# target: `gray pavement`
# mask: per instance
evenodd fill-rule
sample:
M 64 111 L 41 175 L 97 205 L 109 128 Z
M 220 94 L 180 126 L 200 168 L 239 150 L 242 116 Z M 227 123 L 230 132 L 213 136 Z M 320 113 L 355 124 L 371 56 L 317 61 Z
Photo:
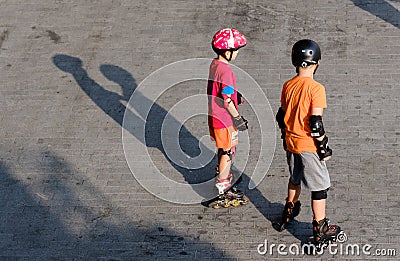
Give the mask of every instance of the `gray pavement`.
M 311 215 L 308 190 L 302 193 L 303 209 L 296 221 L 280 234 L 272 228 L 271 222 L 279 217 L 284 199 L 288 173 L 279 140 L 271 166 L 262 183 L 255 189 L 246 192 L 252 202 L 246 207 L 212 210 L 199 204 L 183 205 L 164 201 L 147 192 L 132 175 L 125 158 L 122 141 L 122 122 L 127 102 L 138 85 L 155 70 L 172 62 L 197 57 L 214 57 L 209 42 L 215 30 L 234 26 L 247 36 L 249 43 L 240 53 L 235 64 L 250 74 L 259 84 L 267 96 L 273 110 L 277 111 L 282 83 L 295 74 L 290 62 L 290 48 L 297 39 L 310 38 L 320 43 L 323 53 L 322 64 L 315 78 L 326 86 L 328 105 L 324 119 L 335 156 L 328 163 L 332 181 L 327 212 L 333 223 L 339 224 L 347 233 L 349 240 L 340 246 L 372 244 L 371 252 L 382 250 L 389 255 L 392 248 L 400 256 L 400 197 L 399 130 L 400 4 L 399 0 L 307 1 L 282 0 L 278 1 L 142 1 L 76 1 L 40 0 L 22 1 L 0 0 L 0 192 L 0 260 L 232 260 L 309 259 L 338 260 L 355 259 L 396 260 L 396 256 L 352 255 L 342 252 L 314 257 L 305 255 L 279 254 L 276 245 L 301 244 L 311 235 Z M 148 119 L 147 146 L 153 162 L 165 175 L 179 182 L 197 182 L 213 176 L 211 163 L 202 170 L 191 171 L 172 164 L 165 156 L 159 136 L 162 117 L 178 101 L 188 96 L 205 92 L 205 81 L 178 85 L 158 98 Z M 186 122 L 181 134 L 183 150 L 193 157 L 199 150 L 197 141 L 208 132 L 204 117 L 194 117 Z M 251 155 L 257 155 L 259 134 L 256 123 L 250 131 Z M 266 241 L 276 246 L 271 253 L 259 254 L 257 248 Z M 245 108 L 243 112 L 252 123 L 258 121 L 250 110 Z M 253 169 L 257 158 L 250 158 L 247 174 Z

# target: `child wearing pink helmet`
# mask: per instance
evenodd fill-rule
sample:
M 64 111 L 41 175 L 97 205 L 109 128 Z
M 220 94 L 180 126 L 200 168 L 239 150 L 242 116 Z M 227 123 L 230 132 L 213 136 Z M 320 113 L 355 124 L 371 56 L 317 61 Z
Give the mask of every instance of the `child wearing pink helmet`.
M 218 161 L 216 182 L 216 186 L 220 195 L 226 193 L 232 186 L 232 174 L 230 173 L 232 156 L 235 152 L 235 147 L 238 143 L 238 131 L 244 131 L 248 128 L 246 120 L 238 113 L 238 106 L 241 102 L 241 95 L 237 92 L 235 75 L 229 63 L 235 60 L 238 54 L 240 48 L 245 46 L 247 42 L 246 37 L 238 31 L 230 28 L 226 28 L 218 31 L 214 36 L 212 40 L 212 47 L 218 56 L 210 63 L 209 78 L 207 89 L 208 98 L 208 123 L 211 138 L 215 141 L 217 149 Z

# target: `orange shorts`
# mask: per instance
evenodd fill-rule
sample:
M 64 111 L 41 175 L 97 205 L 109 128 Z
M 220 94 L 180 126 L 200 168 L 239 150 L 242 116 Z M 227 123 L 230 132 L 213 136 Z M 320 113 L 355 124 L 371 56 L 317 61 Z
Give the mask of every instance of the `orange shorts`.
M 238 144 L 238 132 L 233 126 L 229 126 L 231 127 L 220 129 L 214 129 L 210 127 L 209 130 L 211 138 L 211 139 L 215 141 L 216 145 L 217 148 L 221 148 L 225 150 L 229 150 L 230 149 Z

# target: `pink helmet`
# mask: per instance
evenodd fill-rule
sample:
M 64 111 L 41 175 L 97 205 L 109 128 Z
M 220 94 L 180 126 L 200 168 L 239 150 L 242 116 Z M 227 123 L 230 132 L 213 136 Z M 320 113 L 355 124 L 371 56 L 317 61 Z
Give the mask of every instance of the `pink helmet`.
M 215 34 L 212 41 L 212 46 L 214 50 L 227 50 L 238 49 L 245 46 L 247 42 L 246 37 L 241 33 L 237 30 L 232 28 L 227 28 L 218 31 Z

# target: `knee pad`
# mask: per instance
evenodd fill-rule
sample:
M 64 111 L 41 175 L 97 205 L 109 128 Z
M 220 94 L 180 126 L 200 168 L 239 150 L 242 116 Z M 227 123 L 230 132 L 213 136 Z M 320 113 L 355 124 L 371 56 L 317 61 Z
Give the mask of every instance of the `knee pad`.
M 228 155 L 231 161 L 232 159 L 232 154 L 231 150 L 226 150 L 226 151 L 221 148 L 218 148 L 218 154 L 217 152 L 218 158 L 218 162 L 223 155 Z
M 319 200 L 326 199 L 327 197 L 327 193 L 329 189 L 329 188 L 324 190 L 318 191 L 313 191 L 311 192 L 311 196 L 312 200 Z

